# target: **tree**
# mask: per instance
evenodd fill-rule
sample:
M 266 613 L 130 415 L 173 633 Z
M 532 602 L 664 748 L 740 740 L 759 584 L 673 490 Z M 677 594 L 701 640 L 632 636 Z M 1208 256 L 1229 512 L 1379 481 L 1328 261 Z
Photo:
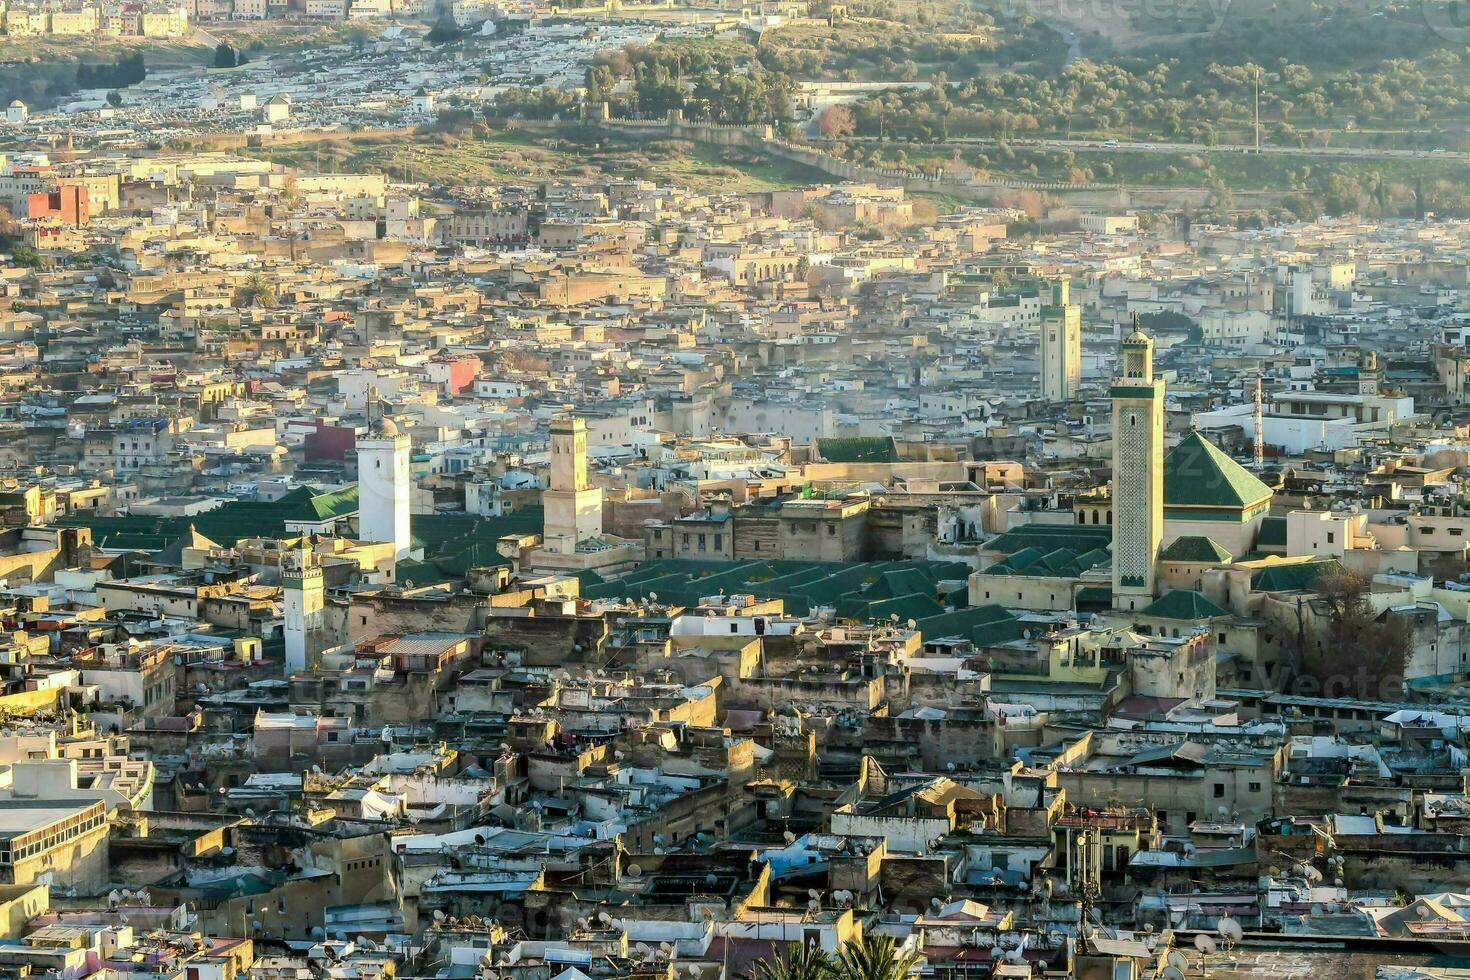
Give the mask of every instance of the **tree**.
M 833 965 L 836 974 L 846 980 L 903 980 L 916 974 L 921 957 L 915 950 L 901 951 L 891 937 L 868 934 L 861 939 L 849 939 L 840 949 Z
M 226 42 L 222 42 L 216 46 L 214 54 L 213 67 L 220 69 L 228 69 L 236 67 L 236 50 Z
M 1350 692 L 1362 698 L 1382 698 L 1386 686 L 1401 683 L 1410 647 L 1410 635 L 1405 623 L 1389 614 L 1379 616 L 1368 598 L 1369 583 L 1359 574 L 1343 569 L 1320 574 L 1313 587 L 1319 614 L 1310 628 L 1303 618 L 1294 641 L 1288 644 L 1298 674 L 1297 685 L 1300 689 L 1302 677 L 1308 678 L 1313 693 L 1325 693 L 1329 696 L 1347 696 Z
M 756 980 L 836 980 L 831 957 L 815 944 L 790 943 L 783 954 L 773 959 L 758 961 L 755 966 Z
M 855 118 L 851 109 L 843 105 L 832 105 L 823 111 L 819 119 L 819 129 L 823 136 L 829 139 L 839 139 L 851 135 L 855 131 L 856 125 Z
M 443 45 L 458 39 L 461 34 L 460 28 L 449 11 L 445 10 L 437 20 L 426 36 L 428 41 L 435 46 Z
M 239 307 L 259 306 L 263 308 L 274 308 L 277 304 L 277 296 L 274 287 L 266 277 L 259 273 L 253 273 L 246 280 L 237 297 L 235 305 Z

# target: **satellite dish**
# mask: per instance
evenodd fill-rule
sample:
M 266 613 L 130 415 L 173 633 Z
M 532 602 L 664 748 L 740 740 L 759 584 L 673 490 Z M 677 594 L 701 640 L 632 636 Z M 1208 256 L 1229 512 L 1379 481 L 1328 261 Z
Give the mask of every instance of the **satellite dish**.
M 790 831 L 788 830 L 783 833 L 783 840 L 788 844 L 794 843 L 797 837 Z
M 1165 968 L 1161 975 L 1162 980 L 1186 980 L 1184 972 L 1178 968 L 1172 965 Z
M 1217 952 L 1217 945 L 1211 937 L 1204 933 L 1200 933 L 1195 936 L 1194 943 L 1195 948 L 1203 955 L 1209 955 Z
M 1187 959 L 1183 953 L 1177 950 L 1171 950 L 1168 954 L 1166 961 L 1168 967 L 1180 971 L 1181 975 L 1184 970 L 1188 968 L 1188 963 Z
M 1155 925 L 1151 922 L 1145 924 L 1143 928 L 1145 933 L 1152 934 L 1155 930 Z
M 1095 924 L 1100 924 L 1102 920 L 1101 910 L 1096 907 L 1089 908 L 1088 916 L 1090 921 Z
M 446 916 L 443 910 L 437 909 L 433 911 L 433 919 L 437 922 L 445 922 Z
M 997 946 L 992 948 L 990 951 L 990 956 L 992 960 L 997 961 L 1001 960 L 1005 954 L 1004 950 Z
M 1218 925 L 1218 930 L 1221 935 L 1232 943 L 1240 941 L 1243 937 L 1243 930 L 1238 921 L 1230 918 L 1223 918 Z
M 640 864 L 634 863 L 626 867 L 626 872 L 629 877 L 636 878 L 640 877 L 643 869 Z

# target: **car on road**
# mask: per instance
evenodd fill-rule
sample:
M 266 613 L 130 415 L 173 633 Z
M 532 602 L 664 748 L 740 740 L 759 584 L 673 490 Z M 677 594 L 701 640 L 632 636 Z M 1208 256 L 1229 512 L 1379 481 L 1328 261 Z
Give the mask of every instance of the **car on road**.
M 1116 148 L 1120 145 L 1117 139 L 1108 139 L 1103 142 L 1102 146 L 1105 148 Z

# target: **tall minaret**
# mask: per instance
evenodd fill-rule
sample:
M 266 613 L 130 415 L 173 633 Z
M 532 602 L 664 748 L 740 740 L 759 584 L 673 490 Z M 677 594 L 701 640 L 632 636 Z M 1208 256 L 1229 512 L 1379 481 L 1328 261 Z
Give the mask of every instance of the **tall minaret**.
M 543 547 L 548 552 L 561 555 L 573 555 L 579 542 L 602 535 L 602 488 L 589 486 L 587 475 L 587 438 L 585 420 L 575 417 L 564 416 L 553 420 L 550 427 L 551 470 L 549 487 L 542 495 L 544 514 Z
M 1065 401 L 1076 397 L 1081 381 L 1081 306 L 1069 303 L 1069 281 L 1064 280 L 1051 284 L 1052 302 L 1042 308 L 1040 355 L 1042 400 L 1050 402 Z
M 412 485 L 410 470 L 411 441 L 408 435 L 400 433 L 392 419 L 384 417 L 370 422 L 368 434 L 357 439 L 359 504 L 358 538 L 370 542 L 392 542 L 395 546 L 395 557 L 404 557 L 411 548 L 410 523 L 410 497 Z
M 1120 344 L 1121 369 L 1111 389 L 1113 412 L 1113 601 L 1115 610 L 1134 611 L 1144 608 L 1154 598 L 1156 565 L 1163 535 L 1164 383 L 1153 375 L 1153 342 L 1141 329 L 1135 315 L 1133 332 Z
M 309 669 L 321 651 L 321 633 L 324 623 L 324 584 L 322 568 L 307 539 L 302 537 L 296 548 L 283 555 L 282 578 L 284 594 L 285 644 L 286 672 L 288 676 Z

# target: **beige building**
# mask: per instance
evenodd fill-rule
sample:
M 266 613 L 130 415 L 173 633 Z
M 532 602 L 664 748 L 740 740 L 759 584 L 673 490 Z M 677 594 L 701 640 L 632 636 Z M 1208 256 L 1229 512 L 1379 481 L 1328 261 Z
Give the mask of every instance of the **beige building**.
M 51 883 L 62 888 L 72 887 L 82 894 L 96 894 L 106 887 L 108 879 L 108 829 L 105 804 L 101 801 L 62 802 L 43 800 L 12 800 L 0 803 L 0 883 L 17 885 L 30 884 L 49 874 Z

